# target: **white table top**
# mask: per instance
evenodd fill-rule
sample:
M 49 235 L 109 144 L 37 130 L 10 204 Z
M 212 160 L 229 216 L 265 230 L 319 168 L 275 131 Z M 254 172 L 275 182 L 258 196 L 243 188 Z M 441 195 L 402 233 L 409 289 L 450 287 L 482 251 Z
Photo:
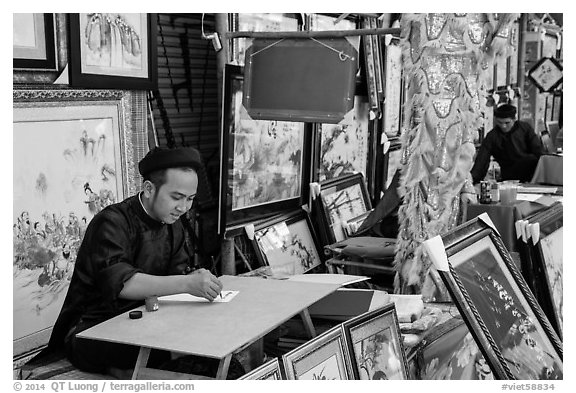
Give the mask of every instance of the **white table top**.
M 324 284 L 266 279 L 253 277 L 223 276 L 221 278 L 225 290 L 238 290 L 238 294 L 232 301 L 225 303 L 160 302 L 159 311 L 147 312 L 143 306 L 137 309 L 143 310 L 143 318 L 131 320 L 126 312 L 80 333 L 78 337 L 121 343 L 221 359 L 263 336 L 284 322 L 339 288 L 339 284 Z

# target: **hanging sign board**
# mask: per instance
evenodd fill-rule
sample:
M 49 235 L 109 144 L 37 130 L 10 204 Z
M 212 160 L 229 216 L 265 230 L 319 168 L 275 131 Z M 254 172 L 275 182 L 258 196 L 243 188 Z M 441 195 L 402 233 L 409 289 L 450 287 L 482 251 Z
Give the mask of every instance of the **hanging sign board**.
M 243 104 L 253 119 L 331 123 L 339 123 L 353 107 L 358 61 L 358 53 L 359 37 L 340 37 L 338 38 L 320 38 L 254 39 L 252 45 L 246 50 L 245 67 L 245 78 Z

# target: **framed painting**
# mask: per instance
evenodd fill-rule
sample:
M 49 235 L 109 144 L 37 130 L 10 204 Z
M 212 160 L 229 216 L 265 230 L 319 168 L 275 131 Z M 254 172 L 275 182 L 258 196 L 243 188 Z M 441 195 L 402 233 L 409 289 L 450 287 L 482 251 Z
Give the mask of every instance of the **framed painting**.
M 548 208 L 535 214 L 532 218 L 528 219 L 531 237 L 528 241 L 530 264 L 530 270 L 523 272 L 533 293 L 559 336 L 563 337 L 563 207 L 562 203 L 556 203 Z
M 436 269 L 442 278 L 493 374 L 496 379 L 563 379 L 562 344 L 527 285 L 487 215 L 484 214 L 457 227 L 443 235 L 430 239 L 423 243 Z
M 374 57 L 374 62 L 376 85 L 377 95 L 380 102 L 382 102 L 384 97 L 385 89 L 384 85 L 383 66 L 383 59 L 381 39 L 381 35 L 369 35 L 372 42 L 372 45 Z M 378 25 L 380 21 L 374 17 L 365 17 L 368 21 L 368 26 L 371 30 L 379 27 Z
M 558 50 L 558 42 L 559 36 L 552 32 L 547 32 L 541 36 L 541 57 L 547 57 L 558 58 L 557 54 Z
M 347 380 L 352 379 L 350 357 L 339 325 L 338 325 L 282 356 L 286 378 L 290 380 Z
M 311 128 L 300 122 L 252 120 L 242 104 L 243 84 L 243 75 L 240 67 L 227 65 L 225 69 L 225 87 L 223 116 L 221 136 L 221 152 L 219 233 L 223 233 L 228 227 L 260 218 L 268 217 L 280 212 L 299 209 L 307 200 L 311 163 Z
M 14 90 L 13 95 L 13 330 L 14 356 L 22 354 L 46 344 L 65 297 L 72 273 L 77 252 L 88 224 L 96 213 L 106 206 L 137 192 L 141 184 L 136 164 L 146 154 L 146 102 L 144 94 L 104 90 L 83 90 L 53 89 L 49 90 Z
M 519 35 L 520 33 L 519 22 L 515 21 L 511 28 L 510 42 L 512 47 L 508 62 L 509 62 L 509 67 L 508 65 L 509 73 L 508 84 L 512 86 L 516 87 L 518 83 L 518 63 L 519 59 L 518 54 L 520 50 L 519 43 Z
M 394 137 L 399 137 L 401 129 L 401 113 L 402 83 L 402 51 L 400 46 L 393 41 L 390 45 L 386 46 L 385 57 L 385 84 L 386 88 L 384 106 L 384 114 L 383 118 L 384 132 L 389 138 Z
M 553 110 L 552 119 L 560 124 L 562 124 L 562 114 L 563 96 L 562 92 L 553 95 Z
M 314 143 L 318 150 L 316 155 L 319 159 L 318 168 L 318 180 L 323 181 L 358 172 L 369 178 L 372 158 L 372 140 L 371 123 L 369 119 L 369 106 L 366 97 L 355 96 L 354 108 L 346 114 L 343 120 L 336 124 L 319 124 L 320 131 L 316 134 L 320 139 L 319 143 Z
M 231 13 L 229 22 L 231 31 L 248 31 L 267 32 L 290 31 L 299 31 L 301 24 L 298 14 L 290 13 Z M 236 65 L 245 66 L 245 55 L 246 49 L 252 44 L 252 39 L 248 38 L 231 39 L 230 60 Z
M 544 119 L 546 123 L 553 120 L 552 115 L 553 117 L 553 95 L 549 94 L 547 94 L 545 98 L 545 107 L 544 109 L 545 117 Z
M 547 57 L 542 57 L 528 72 L 528 77 L 540 91 L 540 93 L 551 92 L 563 82 L 563 66 L 555 58 Z
M 325 181 L 320 183 L 320 194 L 317 198 L 317 203 L 320 213 L 321 227 L 327 242 L 330 244 L 346 239 L 346 235 L 345 228 L 348 221 L 364 214 L 372 209 L 372 206 L 363 176 L 360 172 Z
M 400 330 L 394 303 L 389 303 L 381 308 L 365 313 L 346 321 L 341 325 L 345 340 L 350 356 L 354 379 L 361 380 L 391 379 L 402 380 L 408 379 L 408 367 L 403 346 L 401 340 Z
M 381 71 L 376 69 L 376 51 L 379 49 L 374 47 L 374 42 L 369 35 L 361 36 L 361 41 L 364 52 L 364 65 L 366 80 L 370 110 L 372 119 L 378 117 L 380 110 L 380 98 L 378 92 L 378 77 L 377 73 Z M 370 22 L 366 19 L 361 22 L 362 28 L 369 29 L 370 27 Z
M 13 64 L 14 68 L 27 69 L 42 69 L 56 71 L 56 53 L 55 30 L 54 14 L 30 13 L 13 13 Z
M 280 215 L 255 226 L 253 244 L 258 260 L 262 266 L 270 266 L 273 275 L 277 277 L 305 273 L 321 265 L 322 259 L 318 250 L 321 249 L 308 214 L 303 209 L 292 213 Z
M 37 83 L 48 84 L 53 83 L 61 73 L 67 63 L 66 14 L 36 13 L 13 13 L 13 84 L 33 84 Z
M 274 358 L 251 371 L 239 378 L 239 380 L 280 380 L 282 379 L 280 366 L 278 358 Z
M 508 76 L 508 58 L 506 57 L 496 58 L 494 63 L 495 69 L 495 75 L 496 85 L 497 89 L 503 89 L 507 86 Z
M 69 35 L 70 53 L 75 55 L 70 57 L 70 85 L 74 87 L 141 90 L 154 90 L 157 86 L 157 25 L 156 14 L 136 13 L 81 13 L 69 15 Z

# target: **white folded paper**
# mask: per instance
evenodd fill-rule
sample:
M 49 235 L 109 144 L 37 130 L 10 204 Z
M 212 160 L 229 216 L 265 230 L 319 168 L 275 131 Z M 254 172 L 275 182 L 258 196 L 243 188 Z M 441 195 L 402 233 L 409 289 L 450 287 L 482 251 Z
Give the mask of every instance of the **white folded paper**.
M 172 295 L 162 296 L 158 298 L 159 302 L 195 302 L 208 303 L 209 300 L 186 293 L 181 293 Z M 227 291 L 225 290 L 220 292 L 222 293 L 212 302 L 215 303 L 223 303 L 230 302 L 240 291 Z

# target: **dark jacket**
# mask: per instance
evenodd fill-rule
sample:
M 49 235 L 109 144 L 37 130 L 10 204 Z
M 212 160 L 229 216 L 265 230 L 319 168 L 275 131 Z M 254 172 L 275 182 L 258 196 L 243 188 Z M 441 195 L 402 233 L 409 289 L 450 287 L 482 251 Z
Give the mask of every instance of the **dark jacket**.
M 143 301 L 126 300 L 118 297 L 125 282 L 138 272 L 155 275 L 187 274 L 190 270 L 191 257 L 186 245 L 184 230 L 180 221 L 170 225 L 160 223 L 147 215 L 136 195 L 104 209 L 91 220 L 78 253 L 72 278 L 65 300 L 49 341 L 47 352 L 63 347 L 65 337 L 81 320 L 91 326 L 142 305 Z

